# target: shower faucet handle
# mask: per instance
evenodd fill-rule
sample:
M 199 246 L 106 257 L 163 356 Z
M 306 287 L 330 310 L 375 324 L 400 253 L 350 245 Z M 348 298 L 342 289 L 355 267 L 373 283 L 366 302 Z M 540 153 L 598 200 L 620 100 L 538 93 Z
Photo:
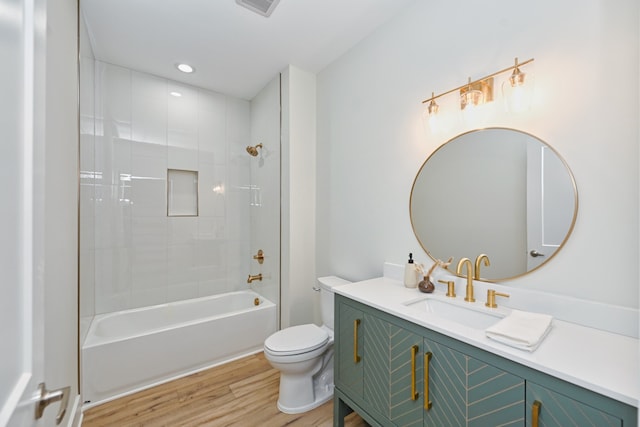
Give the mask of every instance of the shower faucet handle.
M 253 259 L 258 261 L 259 264 L 263 264 L 264 262 L 264 253 L 262 249 L 259 249 L 256 255 L 253 256 Z

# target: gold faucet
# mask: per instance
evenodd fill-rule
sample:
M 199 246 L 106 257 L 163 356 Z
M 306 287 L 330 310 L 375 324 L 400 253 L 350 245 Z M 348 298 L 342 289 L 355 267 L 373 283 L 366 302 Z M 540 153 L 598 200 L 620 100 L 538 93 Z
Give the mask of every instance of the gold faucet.
M 449 297 L 456 297 L 455 290 L 455 282 L 453 281 L 438 280 L 439 283 L 442 283 L 447 285 L 447 291 L 446 296 Z
M 498 296 L 509 298 L 509 294 L 496 292 L 495 290 L 491 289 L 490 288 L 487 292 L 487 300 L 485 304 L 486 307 L 493 308 L 497 308 L 497 305 L 495 301 L 495 297 Z
M 475 261 L 474 279 L 476 280 L 480 280 L 480 265 L 482 260 L 484 260 L 484 265 L 488 267 L 490 263 L 488 255 L 484 254 L 479 254 Z
M 262 273 L 255 275 L 250 275 L 248 276 L 247 283 L 251 283 L 255 280 L 262 281 Z
M 467 277 L 466 295 L 464 300 L 468 302 L 475 302 L 473 284 L 473 266 L 469 258 L 462 258 L 459 262 L 456 269 L 456 274 L 461 275 L 463 265 L 467 265 L 467 272 L 466 279 Z

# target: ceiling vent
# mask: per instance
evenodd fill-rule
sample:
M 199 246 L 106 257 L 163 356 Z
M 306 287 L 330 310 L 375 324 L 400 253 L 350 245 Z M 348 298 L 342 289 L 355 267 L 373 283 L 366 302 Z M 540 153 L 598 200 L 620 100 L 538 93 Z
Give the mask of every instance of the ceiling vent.
M 269 17 L 279 2 L 279 0 L 235 0 L 238 4 L 263 16 Z

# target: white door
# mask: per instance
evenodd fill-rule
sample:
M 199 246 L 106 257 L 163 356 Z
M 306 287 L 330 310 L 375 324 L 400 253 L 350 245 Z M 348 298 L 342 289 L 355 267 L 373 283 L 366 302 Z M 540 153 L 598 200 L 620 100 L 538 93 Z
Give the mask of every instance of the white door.
M 0 58 L 3 65 L 0 69 L 0 167 L 0 311 L 0 341 L 2 347 L 0 359 L 0 426 L 34 426 L 42 424 L 36 420 L 36 406 L 44 389 L 38 389 L 44 378 L 43 261 L 44 186 L 42 175 L 36 166 L 44 154 L 44 91 L 42 67 L 45 61 L 44 42 L 44 19 L 45 5 L 43 0 L 0 0 Z M 67 400 L 62 389 L 47 395 L 49 401 Z
M 571 227 L 575 210 L 575 196 L 573 184 L 566 166 L 557 154 L 546 145 L 528 144 L 527 153 L 527 267 L 529 271 L 539 266 L 554 254 L 562 244 Z

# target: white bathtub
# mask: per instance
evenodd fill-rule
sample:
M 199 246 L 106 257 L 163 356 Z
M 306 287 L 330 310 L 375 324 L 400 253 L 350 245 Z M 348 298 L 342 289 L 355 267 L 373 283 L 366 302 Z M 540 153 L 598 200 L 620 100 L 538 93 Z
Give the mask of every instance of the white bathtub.
M 82 349 L 82 396 L 88 407 L 124 395 L 262 350 L 264 340 L 277 329 L 275 304 L 251 291 L 242 291 L 219 295 L 94 316 Z M 256 306 L 254 302 L 257 297 L 260 303 Z

